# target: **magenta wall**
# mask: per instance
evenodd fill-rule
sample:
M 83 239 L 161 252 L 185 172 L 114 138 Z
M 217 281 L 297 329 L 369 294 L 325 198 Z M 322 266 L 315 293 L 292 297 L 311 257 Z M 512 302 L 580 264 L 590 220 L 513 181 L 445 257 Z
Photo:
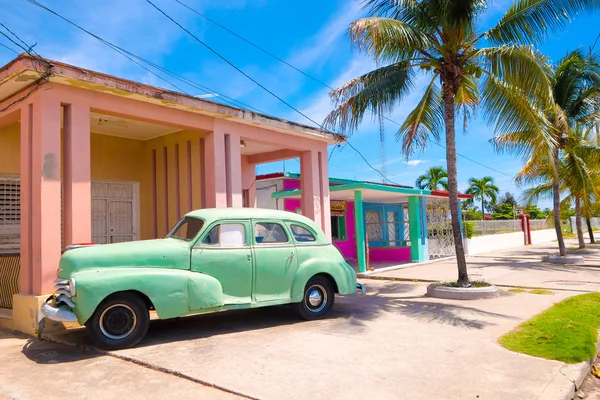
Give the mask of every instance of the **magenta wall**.
M 284 211 L 296 212 L 296 209 L 301 208 L 301 201 L 298 199 L 284 199 Z M 283 191 L 290 190 L 300 189 L 300 180 L 284 179 L 283 184 Z
M 334 244 L 340 251 L 344 257 L 344 258 L 349 259 L 356 260 L 357 256 L 356 241 L 356 235 L 354 209 L 354 202 L 348 202 L 347 204 L 348 208 L 346 212 L 346 240 L 337 240 L 333 242 Z
M 372 262 L 411 262 L 411 252 L 410 247 L 369 247 L 369 260 Z
M 346 240 L 335 240 L 333 243 L 340 251 L 345 258 L 355 260 L 357 256 L 356 253 L 356 242 L 354 210 L 354 204 L 349 201 L 346 213 Z M 284 211 L 296 212 L 296 209 L 301 208 L 301 201 L 297 199 L 284 199 Z M 283 190 L 292 190 L 300 188 L 300 181 L 292 179 L 285 179 L 283 183 Z

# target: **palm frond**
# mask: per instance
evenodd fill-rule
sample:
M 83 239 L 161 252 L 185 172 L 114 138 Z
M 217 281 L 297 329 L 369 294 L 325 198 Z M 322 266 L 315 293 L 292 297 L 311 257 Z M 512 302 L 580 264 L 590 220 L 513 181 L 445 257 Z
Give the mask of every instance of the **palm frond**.
M 348 32 L 352 42 L 358 49 L 372 55 L 376 61 L 387 63 L 395 63 L 399 61 L 414 58 L 430 46 L 430 40 L 425 34 L 408 23 L 389 18 L 372 17 L 359 19 L 353 22 L 350 26 Z
M 504 46 L 483 48 L 476 52 L 475 57 L 481 57 L 483 60 L 483 68 L 489 71 L 493 76 L 511 86 L 520 88 L 525 95 L 536 100 L 543 108 L 552 103 L 553 99 L 551 80 L 552 69 L 547 57 L 543 55 L 538 51 L 534 51 L 531 46 L 513 45 L 502 45 Z
M 494 44 L 508 43 L 537 44 L 546 38 L 550 33 L 563 31 L 576 15 L 591 12 L 600 9 L 600 3 L 596 0 L 516 0 L 495 26 L 486 32 L 485 37 Z
M 505 151 L 516 152 L 521 156 L 527 155 L 531 149 L 531 145 L 545 146 L 547 148 L 554 148 L 557 144 L 554 128 L 547 118 L 544 110 L 540 109 L 536 103 L 528 98 L 520 89 L 510 85 L 491 74 L 487 74 L 482 83 L 482 106 L 485 118 L 495 127 L 496 136 L 492 141 L 497 151 L 501 152 Z
M 382 112 L 388 112 L 406 96 L 414 86 L 414 73 L 406 62 L 385 66 L 353 79 L 335 90 L 331 91 L 330 96 L 335 108 L 329 113 L 324 122 L 324 126 L 333 129 L 337 128 L 341 131 L 351 133 L 358 127 L 367 111 L 377 115 Z
M 538 203 L 541 200 L 552 200 L 553 196 L 553 186 L 551 182 L 545 182 L 535 187 L 529 188 L 523 191 L 522 195 L 526 205 L 530 205 Z
M 415 108 L 407 117 L 396 134 L 397 139 L 402 142 L 402 146 L 403 152 L 407 157 L 417 149 L 425 149 L 428 140 L 432 137 L 436 140 L 440 139 L 439 132 L 441 132 L 444 122 L 444 116 L 440 90 L 435 83 L 437 77 L 435 76 L 426 88 L 423 96 Z

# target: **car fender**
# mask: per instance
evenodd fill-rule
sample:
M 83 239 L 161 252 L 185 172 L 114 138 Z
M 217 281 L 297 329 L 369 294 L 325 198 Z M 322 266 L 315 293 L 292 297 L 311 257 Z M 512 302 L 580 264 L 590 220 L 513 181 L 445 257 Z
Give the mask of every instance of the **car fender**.
M 331 276 L 334 280 L 337 286 L 339 294 L 348 295 L 356 292 L 356 275 L 353 269 L 343 261 L 320 258 L 312 258 L 302 263 L 301 263 L 294 277 L 291 292 L 291 297 L 293 302 L 299 302 L 303 300 L 305 286 L 312 277 L 318 274 L 326 274 Z
M 72 300 L 75 304 L 74 312 L 79 322 L 83 324 L 90 318 L 99 304 L 106 298 L 112 294 L 124 291 L 137 291 L 145 295 L 152 303 L 160 319 L 172 318 L 182 316 L 190 313 L 190 304 L 215 306 L 222 305 L 222 291 L 220 283 L 214 278 L 209 276 L 184 270 L 148 268 L 112 267 L 86 270 L 71 274 L 76 283 L 76 292 Z

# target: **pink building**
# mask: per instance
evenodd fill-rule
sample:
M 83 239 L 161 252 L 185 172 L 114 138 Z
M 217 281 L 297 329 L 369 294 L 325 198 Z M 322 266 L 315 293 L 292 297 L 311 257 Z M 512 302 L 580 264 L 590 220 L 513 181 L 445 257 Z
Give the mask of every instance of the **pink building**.
M 299 200 L 304 214 L 316 221 L 327 233 L 331 233 L 327 157 L 327 146 L 344 139 L 311 127 L 91 71 L 63 63 L 21 55 L 0 69 L 0 324 L 29 333 L 36 332 L 39 304 L 52 292 L 59 258 L 66 245 L 86 242 L 107 243 L 163 237 L 182 215 L 193 209 L 212 207 L 256 207 L 255 167 L 259 164 L 293 158 L 301 159 L 303 194 Z

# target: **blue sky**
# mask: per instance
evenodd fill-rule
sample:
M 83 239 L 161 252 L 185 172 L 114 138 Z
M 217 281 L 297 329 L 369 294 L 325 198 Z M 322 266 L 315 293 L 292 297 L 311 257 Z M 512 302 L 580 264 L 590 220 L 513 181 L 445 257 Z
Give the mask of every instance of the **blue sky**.
M 335 87 L 373 68 L 373 62 L 364 55 L 352 49 L 345 33 L 350 22 L 364 15 L 360 1 L 342 0 L 290 2 L 279 0 L 181 0 L 187 4 L 329 85 Z M 38 0 L 57 12 L 110 41 L 217 92 L 239 100 L 271 115 L 307 124 L 311 123 L 267 93 L 212 54 L 159 13 L 143 0 L 62 0 Z M 172 89 L 165 83 L 91 37 L 24 0 L 0 0 L 4 23 L 29 44 L 37 43 L 35 50 L 45 57 L 122 77 Z M 250 46 L 171 0 L 155 0 L 156 4 L 247 73 L 316 121 L 321 122 L 331 108 L 328 95 L 328 89 Z M 514 156 L 496 154 L 488 141 L 494 134 L 483 120 L 476 119 L 470 122 L 467 134 L 457 133 L 458 152 L 498 171 L 494 171 L 459 157 L 459 188 L 464 191 L 469 177 L 493 176 L 503 192 L 510 191 L 518 195 L 522 190 L 515 187 L 512 178 L 522 165 L 522 161 Z M 430 166 L 445 165 L 445 150 L 432 144 L 406 161 L 395 138 L 397 126 L 387 121 L 385 125 L 387 177 L 394 182 L 409 185 Z M 564 32 L 550 36 L 540 48 L 555 61 L 569 50 L 581 47 L 587 50 L 600 32 L 596 16 L 581 16 Z M 355 151 L 348 146 L 335 150 L 330 162 L 330 175 L 342 178 L 382 181 L 377 173 L 367 166 Z M 362 127 L 349 139 L 374 167 L 381 168 L 378 123 L 366 117 Z M 422 94 L 421 85 L 389 117 L 399 123 L 410 112 Z M 509 0 L 496 0 L 485 17 L 484 24 L 492 26 L 509 4 Z M 259 174 L 282 170 L 283 163 L 259 166 Z M 189 94 L 200 95 L 204 92 L 166 77 Z M 0 64 L 5 64 L 16 55 L 0 46 Z M 299 163 L 293 159 L 284 163 L 287 171 L 299 172 Z M 16 48 L 0 35 L 0 43 Z

